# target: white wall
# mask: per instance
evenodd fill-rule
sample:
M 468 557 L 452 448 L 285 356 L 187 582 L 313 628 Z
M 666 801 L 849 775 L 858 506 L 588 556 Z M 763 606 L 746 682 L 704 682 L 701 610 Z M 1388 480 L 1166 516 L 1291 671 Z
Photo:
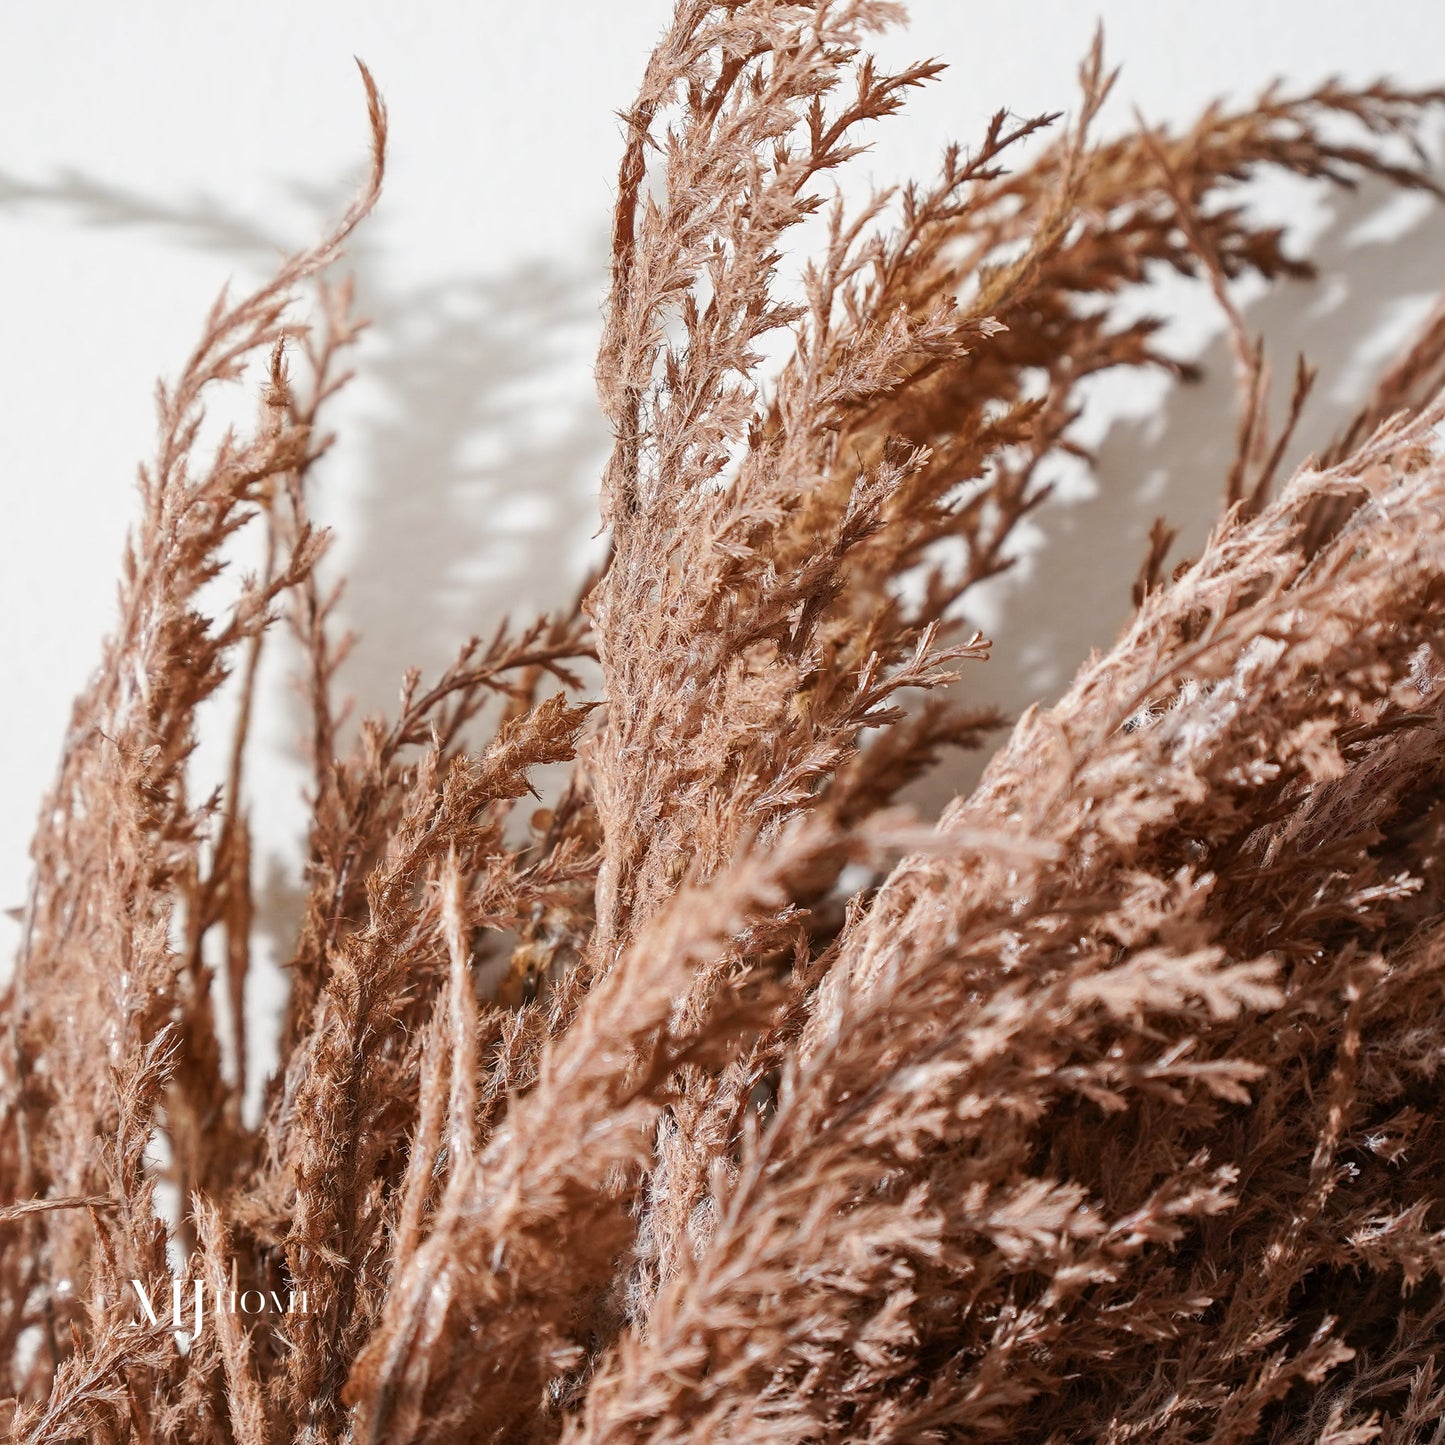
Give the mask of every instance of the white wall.
M 352 252 L 363 310 L 375 318 L 352 393 L 333 415 L 344 441 L 326 465 L 324 509 L 341 533 L 336 560 L 351 568 L 350 616 L 365 634 L 348 679 L 366 706 L 386 705 L 407 662 L 438 663 L 465 632 L 570 592 L 588 544 L 603 431 L 591 409 L 591 368 L 619 127 L 616 121 L 670 7 L 664 0 L 380 4 L 377 0 L 250 0 L 245 4 L 71 2 L 7 7 L 0 42 L 0 518 L 0 907 L 20 904 L 27 884 L 25 847 L 69 711 L 111 617 L 120 544 L 133 508 L 133 468 L 151 441 L 153 377 L 174 374 L 219 286 L 258 280 L 279 251 L 312 239 L 358 176 L 366 129 L 353 53 L 370 64 L 390 106 L 394 137 L 387 193 Z M 1113 398 L 1115 425 L 1099 424 L 1106 492 L 1047 516 L 1028 585 L 1006 589 L 991 617 L 1001 646 L 978 691 L 1013 708 L 1058 686 L 1089 645 L 1106 642 L 1118 621 L 1150 518 L 1161 507 L 1199 529 L 1212 506 L 1228 441 L 1228 365 L 1214 366 L 1215 381 L 1186 395 L 1143 387 Z M 1213 94 L 1246 95 L 1277 73 L 1301 87 L 1329 75 L 1445 83 L 1445 7 L 1432 0 L 1365 5 L 1356 0 L 1105 0 L 1099 7 L 1123 79 L 1110 114 L 1121 125 L 1135 103 L 1151 118 L 1185 119 Z M 987 6 L 962 0 L 914 0 L 912 31 L 886 42 L 890 58 L 936 53 L 953 66 L 899 121 L 880 128 L 872 165 L 881 179 L 928 171 L 945 139 L 975 135 L 996 106 L 1027 112 L 1069 104 L 1096 10 L 1067 0 Z M 1310 423 L 1320 437 L 1384 345 L 1445 279 L 1445 222 L 1406 205 L 1367 225 L 1380 194 L 1322 213 L 1285 187 L 1267 200 L 1297 213 L 1341 281 L 1267 300 L 1250 314 L 1273 338 L 1284 369 L 1301 343 L 1326 362 L 1326 392 Z M 295 721 L 272 689 L 253 790 L 278 879 L 299 819 L 300 774 L 287 762 Z M 1197 309 L 1177 337 L 1222 362 L 1212 314 Z M 16 930 L 3 924 L 0 954 L 10 954 Z

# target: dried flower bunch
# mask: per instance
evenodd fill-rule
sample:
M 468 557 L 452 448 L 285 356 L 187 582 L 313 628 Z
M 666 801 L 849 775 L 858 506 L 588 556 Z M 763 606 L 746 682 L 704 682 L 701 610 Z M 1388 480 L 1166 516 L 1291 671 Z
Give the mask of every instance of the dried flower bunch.
M 16 1441 L 415 1442 L 1438 1441 L 1445 1410 L 1445 868 L 1445 495 L 1443 310 L 1329 452 L 1287 473 L 1309 373 L 1301 367 L 1286 425 L 1271 424 L 1267 362 L 1233 305 L 1230 281 L 1309 272 L 1240 202 L 1239 185 L 1266 169 L 1347 186 L 1366 174 L 1433 191 L 1416 137 L 1444 93 L 1326 87 L 1100 143 L 1093 122 L 1111 84 L 1096 46 L 1073 120 L 996 118 L 975 148 L 949 150 L 937 177 L 850 207 L 827 197 L 869 130 L 941 67 L 881 70 L 865 46 L 897 10 L 874 0 L 682 0 L 626 117 L 599 388 L 616 440 L 601 488 L 610 555 L 568 613 L 470 640 L 435 682 L 407 675 L 396 714 L 347 729 L 333 692 L 343 652 L 307 506 L 320 423 L 358 329 L 347 288 L 317 278 L 377 196 L 386 124 L 371 81 L 372 181 L 336 232 L 251 297 L 218 303 L 178 382 L 160 392 L 160 437 L 122 574 L 119 625 L 75 714 L 34 845 L 35 875 L 0 1048 L 0 1395 Z M 1212 286 L 1233 328 L 1243 404 L 1219 522 L 1198 557 L 1166 572 L 1170 533 L 1157 525 L 1126 629 L 1052 707 L 1025 713 L 973 792 L 924 828 L 894 803 L 949 748 L 976 746 L 999 718 L 943 695 L 988 698 L 987 643 L 962 622 L 1069 453 L 1088 378 L 1125 368 L 1181 369 L 1125 301 L 1167 270 Z M 244 761 L 259 650 L 288 623 L 306 655 L 313 824 L 278 1067 L 254 1127 L 242 1113 L 253 906 Z M 224 788 L 195 796 L 196 710 L 229 676 L 241 699 Z M 260 422 L 211 452 L 197 438 L 207 396 L 268 357 Z M 244 528 L 264 538 L 265 567 L 213 607 L 223 549 Z M 571 764 L 553 807 L 523 808 L 543 764 Z M 820 237 L 797 285 L 781 272 L 790 232 Z M 156 1207 L 162 1176 L 180 1186 L 179 1223 Z M 294 1307 L 251 1314 L 246 1293 Z

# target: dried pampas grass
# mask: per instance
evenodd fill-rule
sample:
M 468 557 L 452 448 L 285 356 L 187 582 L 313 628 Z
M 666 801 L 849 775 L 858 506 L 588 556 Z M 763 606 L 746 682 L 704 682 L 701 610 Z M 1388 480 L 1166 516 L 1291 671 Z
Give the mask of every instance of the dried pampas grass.
M 1368 176 L 1434 192 L 1416 137 L 1445 92 L 1330 86 L 1100 143 L 1092 127 L 1112 81 L 1096 46 L 1071 119 L 997 117 L 975 147 L 948 151 L 938 176 L 851 207 L 827 200 L 832 177 L 938 65 L 882 71 L 865 48 L 896 8 L 869 0 L 682 0 L 627 115 L 598 386 L 615 439 L 601 494 L 610 554 L 569 612 L 467 641 L 440 678 L 405 677 L 396 714 L 346 729 L 333 690 L 342 652 L 307 499 L 325 408 L 359 329 L 348 289 L 319 278 L 378 194 L 387 125 L 368 75 L 375 163 L 365 192 L 332 234 L 248 298 L 218 302 L 179 381 L 160 393 L 160 439 L 122 572 L 121 619 L 74 717 L 34 844 L 35 873 L 0 1051 L 0 1390 L 16 1441 L 1244 1441 L 1436 1441 L 1445 1407 L 1445 1141 L 1437 1092 L 1445 1055 L 1445 676 L 1440 617 L 1445 598 L 1444 311 L 1328 452 L 1292 468 L 1292 434 L 1312 377 L 1301 365 L 1284 427 L 1272 426 L 1267 359 L 1233 303 L 1233 280 L 1308 275 L 1284 237 L 1237 203 L 1239 184 L 1270 169 L 1337 186 Z M 1053 706 L 1019 718 L 976 789 L 926 829 L 895 804 L 947 749 L 976 747 L 1001 721 L 987 704 L 986 641 L 963 624 L 979 587 L 1009 566 L 1018 525 L 1045 502 L 1092 376 L 1135 368 L 1185 372 L 1124 298 L 1168 270 L 1210 285 L 1231 323 L 1242 405 L 1218 523 L 1197 558 L 1173 568 L 1163 521 L 1139 570 L 1132 621 Z M 244 1118 L 245 1039 L 222 1061 L 252 975 L 246 740 L 259 652 L 284 624 L 304 649 L 312 774 L 309 858 L 279 1056 L 257 1125 Z M 207 452 L 197 440 L 207 394 L 260 357 L 268 376 L 257 426 Z M 193 796 L 197 708 L 230 676 L 240 698 L 225 787 Z M 220 609 L 203 610 L 231 537 L 261 535 L 266 565 Z M 820 241 L 796 288 L 779 275 L 789 235 L 810 219 Z M 159 1139 L 185 1206 L 173 1232 L 157 1207 Z M 552 805 L 523 816 L 541 765 L 568 767 Z

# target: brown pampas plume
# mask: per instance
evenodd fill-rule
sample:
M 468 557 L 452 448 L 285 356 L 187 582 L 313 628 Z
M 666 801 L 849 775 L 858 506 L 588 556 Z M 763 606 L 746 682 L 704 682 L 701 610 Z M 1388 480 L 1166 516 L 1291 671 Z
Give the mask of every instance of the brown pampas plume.
M 1267 356 L 1237 310 L 1232 283 L 1307 278 L 1286 234 L 1255 221 L 1238 192 L 1261 173 L 1436 192 L 1418 137 L 1445 92 L 1327 86 L 1096 140 L 1111 77 L 1096 43 L 1069 116 L 996 117 L 974 147 L 949 149 L 936 176 L 847 205 L 833 182 L 937 63 L 884 71 L 866 47 L 898 10 L 875 0 L 681 0 L 626 117 L 598 388 L 615 439 L 600 491 L 609 554 L 568 611 L 466 640 L 440 677 L 405 676 L 396 713 L 348 727 L 333 691 L 343 652 L 308 505 L 324 412 L 359 329 L 349 288 L 322 277 L 379 193 L 387 121 L 369 74 L 372 174 L 337 229 L 248 298 L 218 301 L 178 382 L 160 390 L 160 436 L 122 568 L 119 624 L 75 710 L 33 848 L 35 871 L 0 1049 L 0 1410 L 17 1442 L 697 1442 L 1438 1442 L 1445 1413 L 1445 802 L 1444 312 L 1438 311 L 1328 451 L 1301 458 L 1293 436 L 1313 375 L 1302 361 L 1278 424 Z M 1169 272 L 1198 279 L 1225 309 L 1241 398 L 1217 522 L 1197 557 L 1172 567 L 1168 519 L 1155 523 L 1126 626 L 1054 703 L 1018 718 L 974 790 L 925 824 L 899 798 L 949 750 L 977 747 L 1004 723 L 989 703 L 988 642 L 967 623 L 982 585 L 1007 570 L 1064 457 L 1093 466 L 1074 430 L 1096 375 L 1187 368 L 1125 300 Z M 243 1114 L 253 898 L 244 766 L 259 657 L 279 626 L 300 643 L 312 780 L 304 910 L 286 962 L 290 994 L 258 1122 Z M 238 699 L 223 788 L 195 797 L 196 709 L 230 677 Z M 212 389 L 263 368 L 260 420 L 206 449 L 199 430 Z M 249 528 L 266 560 L 222 607 L 211 602 L 231 539 Z M 543 765 L 566 774 L 547 806 L 529 811 Z M 782 259 L 799 237 L 813 248 L 796 281 Z M 157 1207 L 161 1181 L 179 1186 L 177 1218 Z

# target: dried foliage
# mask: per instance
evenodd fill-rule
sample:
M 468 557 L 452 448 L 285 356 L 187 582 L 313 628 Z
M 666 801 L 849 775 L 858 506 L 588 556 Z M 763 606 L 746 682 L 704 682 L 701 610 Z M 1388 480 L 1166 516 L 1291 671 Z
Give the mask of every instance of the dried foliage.
M 1111 79 L 1095 46 L 1072 119 L 997 117 L 974 149 L 950 149 L 936 178 L 846 205 L 833 179 L 937 64 L 884 72 L 865 48 L 896 8 L 869 0 L 682 0 L 627 115 L 598 386 L 616 440 L 601 488 L 610 555 L 570 612 L 467 641 L 435 683 L 407 675 L 396 714 L 348 727 L 333 694 L 343 652 L 307 506 L 325 407 L 358 330 L 348 288 L 317 279 L 378 194 L 386 121 L 370 80 L 373 174 L 337 231 L 249 298 L 219 302 L 178 382 L 160 391 L 160 435 L 122 575 L 118 627 L 77 707 L 34 845 L 35 874 L 0 1049 L 0 1391 L 14 1440 L 123 1442 L 1288 1441 L 1438 1441 L 1445 1408 L 1445 1141 L 1437 1095 L 1445 1056 L 1445 455 L 1445 322 L 1438 313 L 1327 455 L 1287 466 L 1311 373 L 1301 364 L 1284 426 L 1271 423 L 1269 366 L 1232 299 L 1237 277 L 1301 278 L 1310 268 L 1244 205 L 1240 185 L 1271 169 L 1338 186 L 1369 176 L 1434 191 L 1416 137 L 1442 93 L 1336 85 L 1206 113 L 1192 129 L 1093 136 Z M 1199 279 L 1225 308 L 1241 383 L 1237 449 L 1208 545 L 1166 577 L 1172 533 L 1156 523 L 1127 628 L 1053 706 L 1020 718 L 975 791 L 923 828 L 894 805 L 946 749 L 976 746 L 1001 719 L 942 692 L 987 698 L 987 643 L 965 623 L 978 587 L 1010 565 L 1017 526 L 1046 500 L 1094 375 L 1126 368 L 1185 372 L 1132 301 L 1166 270 Z M 243 1114 L 254 903 L 244 765 L 259 655 L 280 624 L 304 654 L 313 821 L 279 1057 L 258 1121 Z M 197 708 L 230 678 L 238 705 L 225 786 L 193 797 Z M 267 379 L 255 430 L 201 446 L 206 397 L 259 361 Z M 249 528 L 266 564 L 215 606 L 226 547 Z M 209 1302 L 204 1327 L 173 1327 L 170 1281 Z M 545 764 L 569 766 L 553 805 L 519 815 Z M 796 280 L 781 269 L 798 235 L 817 244 Z M 173 1228 L 156 1202 L 164 1179 L 183 1201 Z M 211 1309 L 237 1289 L 277 1309 Z

